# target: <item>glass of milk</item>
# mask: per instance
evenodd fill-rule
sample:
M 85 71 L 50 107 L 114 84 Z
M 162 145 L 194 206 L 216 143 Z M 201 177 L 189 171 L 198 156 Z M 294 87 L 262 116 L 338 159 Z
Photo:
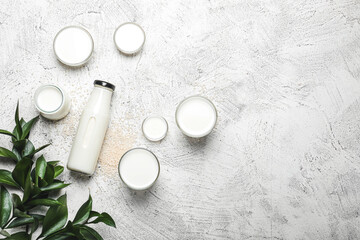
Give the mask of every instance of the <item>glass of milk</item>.
M 179 104 L 176 110 L 175 116 L 177 125 L 179 128 L 186 136 L 194 138 L 199 138 L 203 137 L 207 135 L 212 131 L 216 124 L 217 120 L 217 111 L 215 105 L 208 99 L 204 97 L 196 95 L 197 96 L 192 96 L 185 99 Z
M 84 28 L 80 26 L 67 26 L 58 32 L 54 39 L 53 46 L 54 52 L 57 58 L 60 62 L 64 64 L 72 67 L 76 67 L 84 65 L 91 57 L 93 52 L 94 46 L 94 42 L 92 37 L 90 33 Z
M 69 113 L 71 105 L 71 100 L 67 93 L 62 89 L 58 86 L 50 84 L 46 85 L 43 85 L 36 90 L 34 98 L 35 106 L 42 116 L 48 119 L 53 120 L 59 120 L 65 117 Z
M 149 189 L 155 183 L 159 176 L 160 172 L 160 164 L 156 156 L 150 151 L 146 149 L 142 148 L 133 148 L 126 152 L 120 159 L 118 167 L 119 175 L 121 179 L 130 189 L 139 191 Z
M 142 131 L 145 137 L 150 141 L 159 141 L 165 138 L 166 135 L 168 130 L 168 126 L 167 122 L 164 117 L 153 115 L 155 116 L 150 116 L 144 119 L 143 123 L 142 124 Z
M 119 51 L 127 55 L 135 54 L 141 50 L 145 42 L 146 36 L 144 31 L 141 26 L 133 22 L 128 22 L 121 24 L 115 31 L 113 37 L 114 42 Z

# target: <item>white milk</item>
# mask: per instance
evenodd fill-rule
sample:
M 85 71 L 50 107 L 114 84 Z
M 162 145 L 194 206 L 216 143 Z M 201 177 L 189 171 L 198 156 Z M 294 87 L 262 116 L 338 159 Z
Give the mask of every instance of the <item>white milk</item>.
M 115 31 L 114 36 L 114 40 L 116 47 L 117 45 L 118 50 L 126 54 L 133 54 L 139 51 L 142 47 L 145 41 L 145 33 L 143 29 L 137 24 L 135 23 L 130 22 L 120 25 Z
M 67 166 L 68 169 L 90 175 L 94 173 L 105 135 L 106 131 L 107 131 L 110 118 L 110 105 L 112 96 L 115 86 L 103 81 L 96 80 L 94 83 L 94 87 L 89 100 L 82 113 L 75 138 L 72 147 Z
M 51 120 L 58 120 L 64 117 L 69 113 L 71 105 L 71 101 L 67 93 L 59 87 L 54 85 L 43 85 L 36 90 L 34 99 L 36 108 L 37 108 L 42 116 Z
M 217 114 L 215 106 L 206 98 L 199 96 L 192 96 L 182 101 L 177 108 L 176 115 L 176 121 L 181 131 L 187 136 L 196 138 L 203 137 L 207 135 L 211 132 L 215 125 L 217 120 Z
M 134 148 L 125 153 L 122 157 L 119 163 L 119 173 L 120 177 L 125 184 L 130 188 L 134 190 L 145 190 L 149 188 L 154 184 L 158 177 L 160 172 L 160 165 L 155 155 L 149 151 L 145 149 L 139 148 Z
M 66 65 L 71 66 L 80 66 L 87 62 L 90 58 L 92 54 L 94 46 L 93 40 L 89 32 L 83 28 L 78 26 L 68 26 L 59 31 L 55 38 L 53 43 L 54 51 L 59 61 Z
M 142 128 L 143 133 L 146 138 L 151 141 L 159 141 L 163 139 L 166 135 L 168 130 L 168 125 L 166 121 L 163 117 L 157 116 L 151 116 L 149 117 L 148 117 L 143 121 Z

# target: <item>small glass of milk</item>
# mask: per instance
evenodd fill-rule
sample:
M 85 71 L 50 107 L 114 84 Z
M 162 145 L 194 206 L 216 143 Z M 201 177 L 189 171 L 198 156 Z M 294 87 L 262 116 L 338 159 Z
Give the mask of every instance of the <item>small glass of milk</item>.
M 167 122 L 164 117 L 153 115 L 155 116 L 150 116 L 144 119 L 143 123 L 142 124 L 142 131 L 145 137 L 150 141 L 159 141 L 165 138 L 166 135 L 168 130 L 168 126 Z
M 128 22 L 121 24 L 115 31 L 113 37 L 114 42 L 119 51 L 127 55 L 130 55 L 135 54 L 141 50 L 145 42 L 146 36 L 144 31 L 141 26 L 136 23 L 132 22 Z
M 194 138 L 199 138 L 203 137 L 207 135 L 212 131 L 216 124 L 217 120 L 217 111 L 215 105 L 208 99 L 204 97 L 200 96 L 192 96 L 183 100 L 178 106 L 176 110 L 175 116 L 177 125 L 179 128 L 186 136 Z
M 67 26 L 60 30 L 57 34 L 54 39 L 53 46 L 54 52 L 58 60 L 62 63 L 69 66 L 74 67 L 82 66 L 89 60 L 92 55 L 94 47 L 94 42 L 92 37 L 90 33 L 84 28 L 80 26 Z
M 71 100 L 67 93 L 62 89 L 58 86 L 49 84 L 50 85 L 43 85 L 36 90 L 34 98 L 35 106 L 42 116 L 48 119 L 53 120 L 58 120 L 63 118 L 69 113 L 71 105 Z
M 121 179 L 130 189 L 140 191 L 148 189 L 155 183 L 159 176 L 160 172 L 160 164 L 156 156 L 150 151 L 146 149 L 142 148 L 133 148 L 126 152 L 121 158 L 118 167 L 119 175 Z

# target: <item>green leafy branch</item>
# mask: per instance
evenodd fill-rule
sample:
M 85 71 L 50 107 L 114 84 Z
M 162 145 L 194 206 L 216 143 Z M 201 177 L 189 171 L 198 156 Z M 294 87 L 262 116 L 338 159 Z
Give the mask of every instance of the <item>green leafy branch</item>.
M 104 239 L 93 229 L 88 225 L 102 223 L 112 227 L 116 227 L 114 221 L 109 214 L 92 211 L 92 200 L 91 195 L 78 211 L 73 221 L 68 221 L 67 195 L 63 195 L 56 199 L 49 196 L 70 185 L 56 178 L 62 174 L 64 167 L 58 165 L 58 161 L 46 161 L 43 155 L 35 159 L 35 154 L 41 151 L 51 144 L 47 144 L 39 148 L 35 148 L 33 144 L 28 138 L 32 128 L 39 118 L 38 116 L 26 122 L 23 118 L 19 119 L 19 104 L 17 104 L 15 115 L 15 126 L 12 132 L 0 129 L 0 134 L 10 136 L 13 145 L 12 150 L 0 147 L 0 158 L 11 159 L 16 164 L 12 172 L 4 169 L 0 169 L 0 235 L 4 236 L 8 240 L 31 240 L 35 231 L 42 225 L 41 234 L 35 239 L 50 240 L 99 240 Z M 18 194 L 12 193 L 11 195 L 5 186 L 15 189 L 23 193 L 21 198 Z M 39 213 L 39 208 L 35 214 L 35 210 L 40 206 L 49 207 L 44 215 Z M 11 234 L 9 230 L 13 230 L 21 227 L 21 231 Z

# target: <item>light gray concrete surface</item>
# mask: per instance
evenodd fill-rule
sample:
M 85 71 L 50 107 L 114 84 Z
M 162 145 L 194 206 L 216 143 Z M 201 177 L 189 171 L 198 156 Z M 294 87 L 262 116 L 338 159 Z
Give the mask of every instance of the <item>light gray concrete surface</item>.
M 100 224 L 95 228 L 107 239 L 360 239 L 360 102 L 360 0 L 261 1 L 257 0 L 147 1 L 134 0 L 100 1 L 91 0 L 39 1 L 2 0 L 0 6 L 0 128 L 13 128 L 13 117 L 16 101 L 20 99 L 22 115 L 29 119 L 37 114 L 32 102 L 33 93 L 38 86 L 47 83 L 58 84 L 67 90 L 73 99 L 71 113 L 62 121 L 52 122 L 41 119 L 30 137 L 38 146 L 50 142 L 54 144 L 44 152 L 47 160 L 59 160 L 65 165 L 81 112 L 92 89 L 93 79 L 101 79 L 114 83 L 117 87 L 112 104 L 112 117 L 96 173 L 90 178 L 66 171 L 62 179 L 73 183 L 67 190 L 71 217 L 86 198 L 90 190 L 96 211 L 109 211 L 119 226 L 115 230 Z M 175 108 L 182 99 L 192 94 L 201 94 L 213 100 L 219 111 L 219 120 L 215 131 L 205 139 L 198 141 L 185 138 L 177 128 L 174 119 Z M 117 162 L 125 150 L 137 146 L 146 147 L 157 155 L 161 163 L 161 174 L 158 182 L 151 190 L 143 193 L 133 193 L 121 183 L 117 173 Z M 53 54 L 52 41 L 58 30 L 70 24 L 85 26 L 91 33 L 95 42 L 95 54 L 86 66 L 75 69 L 66 67 L 58 62 Z M 118 25 L 127 21 L 135 21 L 144 27 L 147 37 L 143 51 L 134 57 L 121 56 L 112 42 L 112 33 Z M 151 113 L 162 114 L 169 121 L 169 135 L 160 143 L 150 143 L 142 136 L 140 128 L 142 120 Z M 1 146 L 8 146 L 8 138 L 1 136 L 0 141 Z

